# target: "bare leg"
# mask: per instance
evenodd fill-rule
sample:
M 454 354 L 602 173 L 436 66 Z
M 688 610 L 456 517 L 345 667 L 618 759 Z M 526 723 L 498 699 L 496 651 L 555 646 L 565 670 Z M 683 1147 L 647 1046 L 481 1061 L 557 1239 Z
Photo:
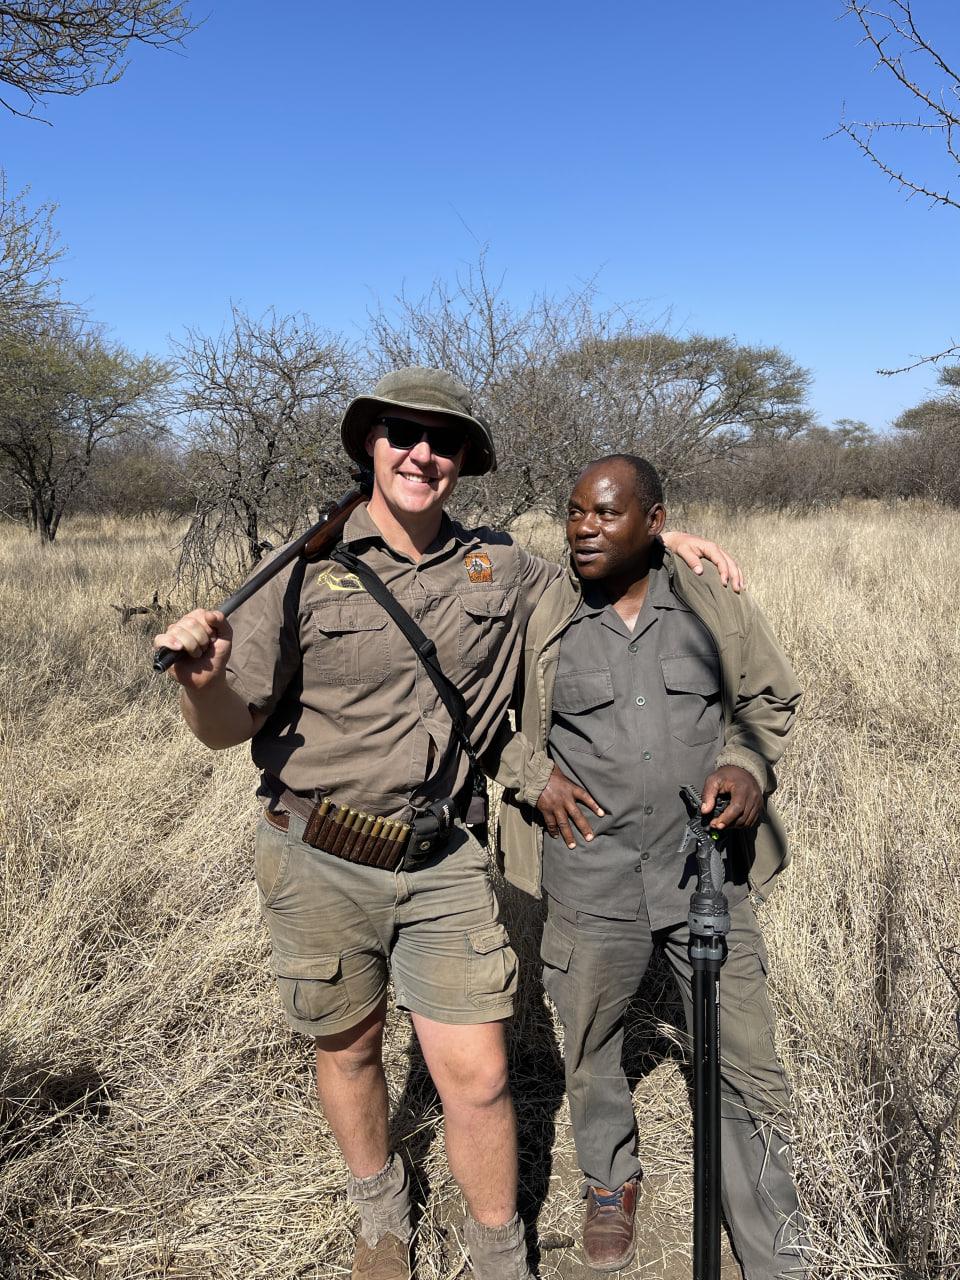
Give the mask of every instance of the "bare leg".
M 517 1177 L 517 1147 L 515 1117 L 509 1086 L 503 1026 L 500 1022 L 472 1025 L 445 1025 L 413 1014 L 413 1021 L 427 1066 L 439 1094 L 444 1111 L 446 1149 L 449 1167 L 465 1198 L 470 1215 L 480 1224 L 494 1228 L 510 1222 L 516 1211 Z
M 382 1059 L 382 1040 L 386 1014 L 386 996 L 376 1009 L 358 1025 L 342 1033 L 316 1038 L 316 1062 L 318 1093 L 325 1114 L 348 1167 L 355 1178 L 370 1177 L 383 1169 L 389 1156 L 388 1097 Z

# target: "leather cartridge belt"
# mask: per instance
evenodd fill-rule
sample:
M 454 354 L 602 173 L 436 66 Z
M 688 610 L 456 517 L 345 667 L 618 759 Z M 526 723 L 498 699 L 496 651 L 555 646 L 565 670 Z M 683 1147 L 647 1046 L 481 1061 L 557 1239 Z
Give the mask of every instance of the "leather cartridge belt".
M 457 816 L 457 808 L 452 799 L 440 801 L 416 813 L 410 823 L 376 817 L 345 804 L 335 807 L 328 798 L 316 804 L 276 783 L 269 789 L 283 808 L 306 820 L 302 838 L 305 843 L 345 860 L 390 871 L 414 869 L 429 859 L 444 846 Z M 288 812 L 265 808 L 264 819 L 279 830 L 287 830 L 289 826 Z

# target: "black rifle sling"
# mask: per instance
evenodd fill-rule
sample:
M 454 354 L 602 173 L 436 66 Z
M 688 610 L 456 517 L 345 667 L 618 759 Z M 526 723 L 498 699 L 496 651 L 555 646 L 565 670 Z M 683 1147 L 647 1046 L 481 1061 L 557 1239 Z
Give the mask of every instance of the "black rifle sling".
M 471 765 L 473 776 L 483 775 L 466 727 L 466 704 L 460 692 L 444 673 L 438 662 L 435 643 L 427 637 L 378 576 L 369 566 L 344 548 L 341 543 L 328 557 L 353 572 L 370 594 L 392 618 L 414 649 L 425 670 L 434 684 Z

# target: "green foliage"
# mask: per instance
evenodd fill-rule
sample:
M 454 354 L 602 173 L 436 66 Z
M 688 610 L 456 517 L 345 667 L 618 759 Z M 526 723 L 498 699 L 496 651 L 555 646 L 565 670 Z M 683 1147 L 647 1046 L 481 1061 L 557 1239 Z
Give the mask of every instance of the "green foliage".
M 700 470 L 706 461 L 728 453 L 741 441 L 772 436 L 789 438 L 809 424 L 812 416 L 804 407 L 811 376 L 777 348 L 740 346 L 734 338 L 694 334 L 684 338 L 656 330 L 640 333 L 631 331 L 589 342 L 564 360 L 576 373 L 593 422 L 593 445 L 597 453 L 624 452 L 645 455 L 656 465 L 666 484 L 674 483 Z
M 167 366 L 149 357 L 138 358 L 121 346 L 107 343 L 100 329 L 75 316 L 62 313 L 41 328 L 0 333 L 0 463 L 13 480 L 23 503 L 22 512 L 44 542 L 53 542 L 62 517 L 83 489 L 98 445 L 156 422 L 159 395 L 170 377 Z
M 899 443 L 900 483 L 905 496 L 923 495 L 949 506 L 960 506 L 960 364 L 941 368 L 937 379 L 944 393 L 929 398 L 900 415 L 893 424 L 901 438 Z
M 65 250 L 57 245 L 57 235 L 52 226 L 53 205 L 42 205 L 33 211 L 27 205 L 28 188 L 15 195 L 9 193 L 5 171 L 0 170 L 0 332 L 35 325 L 57 305 L 57 279 L 52 276 L 52 268 Z

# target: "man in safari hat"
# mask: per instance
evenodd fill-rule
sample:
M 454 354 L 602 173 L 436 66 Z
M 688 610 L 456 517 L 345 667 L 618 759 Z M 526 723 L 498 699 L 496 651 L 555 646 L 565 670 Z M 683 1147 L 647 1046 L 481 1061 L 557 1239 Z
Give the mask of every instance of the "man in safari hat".
M 397 1005 L 408 1011 L 442 1104 L 447 1158 L 466 1202 L 465 1236 L 477 1280 L 525 1280 L 529 1275 L 523 1225 L 516 1212 L 517 1170 L 515 1122 L 509 1086 L 503 1023 L 512 1013 L 517 961 L 499 917 L 484 851 L 461 820 L 470 797 L 470 760 L 443 701 L 412 645 L 355 574 L 332 559 L 286 567 L 226 621 L 218 611 L 194 610 L 156 640 L 183 653 L 170 671 L 181 686 L 182 713 L 195 736 L 215 750 L 251 739 L 264 809 L 256 837 L 256 873 L 284 1012 L 291 1027 L 315 1038 L 318 1095 L 349 1170 L 346 1193 L 361 1215 L 352 1276 L 375 1280 L 405 1280 L 409 1275 L 410 1205 L 405 1168 L 389 1141 L 389 1103 L 382 1053 L 390 972 Z M 374 472 L 372 496 L 347 519 L 342 546 L 376 574 L 434 644 L 440 667 L 464 699 L 468 737 L 481 756 L 507 709 L 529 615 L 559 567 L 525 553 L 507 534 L 463 527 L 443 512 L 461 474 L 481 475 L 496 468 L 493 439 L 464 385 L 444 371 L 409 367 L 392 372 L 349 405 L 340 428 L 348 456 Z M 683 555 L 720 554 L 712 545 L 681 538 Z

